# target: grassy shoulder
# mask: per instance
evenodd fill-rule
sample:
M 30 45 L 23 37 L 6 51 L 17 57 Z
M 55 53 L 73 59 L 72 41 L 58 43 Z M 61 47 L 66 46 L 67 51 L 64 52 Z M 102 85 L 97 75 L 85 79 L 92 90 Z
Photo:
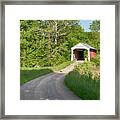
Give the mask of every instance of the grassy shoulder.
M 53 71 L 58 71 L 63 69 L 73 63 L 72 61 L 66 61 L 68 62 L 63 62 L 62 64 L 55 66 L 51 68 Z
M 25 70 L 20 70 L 20 83 L 21 85 L 29 81 L 34 79 L 43 75 L 48 74 L 52 72 L 54 72 L 50 69 L 27 69 L 29 70 L 25 69 L 27 70 L 23 69 Z
M 36 78 L 50 73 L 55 71 L 59 71 L 59 70 L 63 69 L 72 63 L 71 61 L 66 61 L 68 62 L 65 62 L 57 66 L 52 67 L 48 67 L 34 68 L 21 68 L 20 73 L 20 84 L 22 85 L 27 82 Z
M 93 63 L 87 62 L 88 63 L 84 63 L 79 65 L 71 72 L 67 75 L 66 76 L 64 81 L 66 86 L 78 96 L 82 99 L 85 100 L 99 100 L 100 98 L 100 80 L 99 71 L 99 67 L 96 67 Z

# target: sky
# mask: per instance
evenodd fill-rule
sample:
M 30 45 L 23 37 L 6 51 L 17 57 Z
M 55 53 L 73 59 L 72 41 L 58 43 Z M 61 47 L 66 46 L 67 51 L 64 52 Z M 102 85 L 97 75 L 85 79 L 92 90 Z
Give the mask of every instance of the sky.
M 80 23 L 82 27 L 83 27 L 85 32 L 89 32 L 90 30 L 89 29 L 90 23 L 93 21 L 91 20 L 80 20 Z

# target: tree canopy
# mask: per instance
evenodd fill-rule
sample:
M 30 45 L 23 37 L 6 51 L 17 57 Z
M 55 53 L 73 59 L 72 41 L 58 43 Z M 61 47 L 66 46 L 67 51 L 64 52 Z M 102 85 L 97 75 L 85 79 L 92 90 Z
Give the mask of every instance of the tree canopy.
M 93 21 L 90 25 L 90 28 L 89 29 L 93 32 L 99 32 L 100 30 L 100 21 L 98 20 Z
M 71 47 L 81 42 L 82 43 L 86 43 L 94 47 L 98 50 L 98 54 L 100 50 L 99 46 L 100 46 L 100 35 L 98 31 L 90 32 L 84 32 L 84 31 L 80 25 L 79 22 L 81 21 L 77 20 L 21 20 L 20 23 L 20 63 L 21 67 L 37 67 L 54 66 L 70 60 L 71 52 Z

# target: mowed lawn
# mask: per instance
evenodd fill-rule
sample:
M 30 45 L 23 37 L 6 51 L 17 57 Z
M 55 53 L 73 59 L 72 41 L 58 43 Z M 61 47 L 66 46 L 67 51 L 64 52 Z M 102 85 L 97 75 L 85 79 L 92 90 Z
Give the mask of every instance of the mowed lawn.
M 29 81 L 34 79 L 43 75 L 48 74 L 52 72 L 54 72 L 50 69 L 30 69 L 28 70 L 20 70 L 20 83 L 21 85 Z
M 36 68 L 22 68 L 20 71 L 20 84 L 22 85 L 27 82 L 41 76 L 51 73 L 55 71 L 59 71 L 59 70 L 63 69 L 72 63 L 71 61 L 66 61 L 68 62 L 65 62 L 57 66 L 52 67 L 48 67 Z

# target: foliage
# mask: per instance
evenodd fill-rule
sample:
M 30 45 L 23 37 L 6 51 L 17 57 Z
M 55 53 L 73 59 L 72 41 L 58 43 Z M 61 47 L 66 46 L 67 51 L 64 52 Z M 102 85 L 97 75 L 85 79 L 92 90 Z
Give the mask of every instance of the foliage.
M 20 55 L 21 67 L 41 67 L 58 65 L 69 60 L 70 60 L 70 48 L 77 43 L 79 43 L 79 36 L 82 31 L 83 33 L 83 30 L 81 26 L 79 25 L 79 21 L 75 20 L 33 20 L 21 20 L 20 23 Z
M 100 30 L 100 21 L 98 20 L 96 20 L 92 22 L 89 29 L 93 32 L 99 32 Z
M 83 32 L 82 34 L 81 32 L 80 39 L 81 44 L 82 43 L 86 43 L 95 48 L 96 48 L 97 52 L 97 54 L 100 54 L 100 33 L 98 32 Z
M 100 33 L 98 32 L 84 32 L 82 28 L 79 23 L 81 22 L 78 20 L 21 20 L 20 23 L 20 65 L 21 67 L 34 68 L 45 67 L 56 66 L 65 62 L 70 61 L 71 53 L 71 47 L 79 43 L 86 43 L 97 49 L 97 54 L 101 53 L 100 52 Z
M 99 53 L 96 57 L 91 59 L 91 62 L 97 66 L 100 66 L 100 56 Z
M 65 79 L 65 83 L 67 87 L 82 99 L 85 100 L 96 100 L 100 99 L 100 78 L 99 69 L 96 68 L 93 64 L 94 63 L 87 62 L 86 63 L 78 65 L 74 70 L 67 75 L 66 75 Z
M 41 67 L 35 67 L 37 68 L 33 67 L 21 67 L 21 70 L 36 70 L 47 69 L 51 69 L 53 71 L 58 71 L 65 68 L 66 67 L 72 63 L 74 62 L 71 61 L 66 61 L 68 62 L 64 62 L 58 65 L 53 66 Z
M 84 50 L 84 55 L 85 61 L 88 61 L 88 50 Z
M 75 70 L 80 71 L 78 72 L 82 75 L 88 75 L 86 76 L 93 78 L 91 79 L 95 79 L 99 80 L 100 78 L 99 68 L 100 67 L 96 66 L 96 63 L 87 61 L 87 62 L 82 63 L 84 64 L 78 64 L 80 65 L 76 66 Z

